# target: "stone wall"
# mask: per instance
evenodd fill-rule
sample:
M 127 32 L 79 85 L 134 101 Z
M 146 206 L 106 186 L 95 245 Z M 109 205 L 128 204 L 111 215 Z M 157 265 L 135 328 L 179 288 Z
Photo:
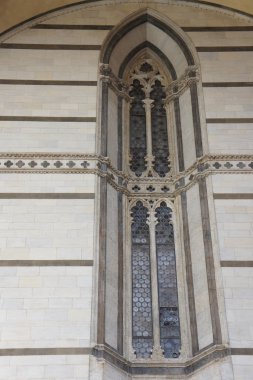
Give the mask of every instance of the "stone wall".
M 100 218 L 94 214 L 99 198 L 96 173 L 75 172 L 74 155 L 95 155 L 96 121 L 101 105 L 97 95 L 98 67 L 100 48 L 112 24 L 117 24 L 127 16 L 146 5 L 168 17 L 184 30 L 198 49 L 204 97 L 202 112 L 206 112 L 209 152 L 213 155 L 251 155 L 251 158 L 239 157 L 237 161 L 252 160 L 253 124 L 253 73 L 253 54 L 252 50 L 253 24 L 248 19 L 206 7 L 166 4 L 162 1 L 147 2 L 134 1 L 83 5 L 80 9 L 69 9 L 61 14 L 48 16 L 16 31 L 2 40 L 0 55 L 0 156 L 6 158 L 0 169 L 0 290 L 1 300 L 0 337 L 0 380 L 45 380 L 124 379 L 130 377 L 107 363 L 96 372 L 93 358 L 90 375 L 89 365 L 91 349 L 96 340 L 97 274 L 98 268 L 97 245 L 97 224 Z M 229 340 L 223 342 L 231 347 L 231 356 L 216 364 L 212 363 L 191 376 L 191 380 L 251 380 L 253 376 L 252 356 L 253 352 L 253 332 L 252 231 L 253 227 L 252 202 L 253 177 L 250 173 L 228 174 L 224 173 L 213 176 L 209 184 L 213 189 L 212 201 L 215 207 L 211 226 L 218 238 L 214 243 L 218 259 L 216 263 L 219 303 L 224 303 Z M 198 337 L 203 349 L 211 342 L 206 279 L 202 274 L 207 270 L 198 253 L 204 248 L 197 229 L 201 215 L 195 201 L 198 188 L 196 184 L 188 192 L 188 207 L 193 263 L 199 266 L 199 272 L 194 273 L 194 287 L 204 293 L 196 301 Z M 111 256 L 107 257 L 109 267 L 107 283 L 111 293 L 106 295 L 113 308 L 118 301 L 115 295 L 118 281 L 112 276 L 117 264 Z M 107 312 L 107 342 L 116 347 L 115 331 L 109 335 L 117 320 L 114 307 L 114 313 Z M 113 231 L 117 226 L 115 189 L 108 192 L 108 205 L 114 205 L 108 216 Z M 45 169 L 36 160 L 41 157 L 46 161 L 55 154 L 55 163 Z M 25 171 L 16 164 L 29 152 L 29 167 Z M 115 120 L 113 92 L 111 94 L 110 120 Z M 107 246 L 112 253 L 117 243 L 112 236 Z M 196 158 L 186 153 L 188 167 Z M 193 141 L 193 136 L 187 136 L 186 131 L 182 139 Z M 108 150 L 113 151 L 113 131 Z M 187 106 L 182 112 L 182 118 L 187 118 Z M 43 29 L 43 25 L 55 25 L 48 29 Z M 15 153 L 14 163 L 7 165 Z M 228 28 L 215 31 L 212 27 Z M 111 157 L 116 167 L 116 155 Z M 204 32 L 200 27 L 211 27 Z M 247 167 L 248 171 L 253 173 L 252 167 Z M 61 164 L 63 156 L 67 163 Z

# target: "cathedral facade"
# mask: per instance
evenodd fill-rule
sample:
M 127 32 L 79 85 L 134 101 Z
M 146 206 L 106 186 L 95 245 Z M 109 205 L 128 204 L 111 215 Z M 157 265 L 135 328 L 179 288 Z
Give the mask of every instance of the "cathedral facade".
M 1 315 L 0 380 L 121 380 L 130 379 L 253 380 L 253 194 L 253 18 L 245 13 L 203 1 L 185 0 L 120 1 L 114 0 L 90 1 L 76 3 L 39 15 L 8 30 L 0 36 L 0 153 Z

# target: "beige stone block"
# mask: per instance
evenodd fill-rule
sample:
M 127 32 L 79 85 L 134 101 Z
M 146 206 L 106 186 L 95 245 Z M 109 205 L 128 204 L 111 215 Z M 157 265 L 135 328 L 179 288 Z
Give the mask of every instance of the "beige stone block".
M 2 116 L 21 116 L 72 117 L 96 117 L 96 87 L 88 87 L 83 88 L 79 86 L 40 86 L 40 91 L 38 91 L 38 87 L 33 85 L 22 85 L 18 86 L 0 85 L 0 111 Z M 75 109 L 69 110 L 64 107 L 65 104 L 71 105 L 75 105 Z
M 55 44 L 86 45 L 101 45 L 108 32 L 107 30 L 45 30 L 27 29 L 23 31 L 8 39 L 8 43 L 36 44 Z
M 236 32 L 238 33 L 226 31 L 218 32 L 206 32 L 200 31 L 202 32 L 187 32 L 187 33 L 193 42 L 195 46 L 199 47 L 202 46 L 251 46 L 253 38 L 253 31 Z
M 1 51 L 0 70 L 0 76 L 4 79 L 21 79 L 44 80 L 58 80 L 97 81 L 97 75 L 99 51 L 78 51 L 64 50 L 60 51 L 54 50 L 40 50 L 7 49 Z
M 200 52 L 199 55 L 201 67 L 202 77 L 203 82 L 231 82 L 240 81 L 245 82 L 253 80 L 253 52 Z
M 253 144 L 253 125 L 249 123 L 250 124 L 208 124 L 208 138 L 209 142 L 210 152 L 214 154 L 252 154 L 253 150 L 252 148 Z
M 87 312 L 87 303 L 83 301 L 81 301 L 85 310 L 81 309 L 72 309 L 68 311 L 68 317 L 70 321 L 77 322 L 81 322 L 86 323 L 90 321 L 91 317 L 90 313 Z M 75 306 L 76 300 L 74 300 L 74 308 Z M 78 301 L 80 302 L 79 299 Z
M 11 326 L 6 325 L 2 326 L 1 338 L 2 340 L 1 346 L 3 349 L 4 345 L 4 341 L 18 341 L 16 340 L 22 341 L 28 339 L 30 339 L 30 328 L 25 326 L 19 326 L 16 324 L 11 324 Z
M 249 87 L 250 88 L 242 88 L 228 87 L 226 88 L 204 88 L 204 95 L 206 114 L 207 118 L 253 118 L 253 89 Z M 240 99 L 240 102 L 237 101 Z
M 37 288 L 41 286 L 41 279 L 40 277 L 36 277 L 31 276 L 27 277 L 21 277 L 19 281 L 19 286 L 22 288 Z
M 4 215 L 11 216 L 15 222 L 9 223 L 7 231 L 0 229 L 0 239 L 2 236 L 2 247 L 0 255 L 2 259 L 85 259 L 92 258 L 93 248 L 93 200 L 70 200 L 66 199 L 62 200 L 35 200 L 37 199 L 19 201 L 17 198 L 16 200 L 0 200 L 0 202 L 3 206 L 3 211 L 1 215 L 2 222 L 4 219 Z M 24 214 L 31 215 L 33 222 L 20 222 L 16 222 L 15 216 Z M 7 246 L 5 249 L 6 241 L 7 237 Z
M 51 152 L 86 153 L 90 154 L 95 152 L 95 123 L 84 123 L 38 122 L 7 121 L 3 122 L 0 122 L 0 134 L 1 138 L 0 143 L 0 151 L 5 152 Z M 19 139 L 16 138 L 18 134 Z

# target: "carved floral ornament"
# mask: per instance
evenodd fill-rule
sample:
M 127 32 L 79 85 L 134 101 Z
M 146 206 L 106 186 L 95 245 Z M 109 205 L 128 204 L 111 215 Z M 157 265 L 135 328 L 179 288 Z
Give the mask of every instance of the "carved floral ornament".
M 44 174 L 51 173 L 94 174 L 107 179 L 108 183 L 118 191 L 123 193 L 129 197 L 133 198 L 142 196 L 155 197 L 158 195 L 168 198 L 175 197 L 193 186 L 201 178 L 219 174 L 253 174 L 253 155 L 208 155 L 201 157 L 192 165 L 184 171 L 174 175 L 170 178 L 136 178 L 114 168 L 110 161 L 107 157 L 99 156 L 94 154 L 38 153 L 14 153 L 0 153 L 0 173 L 17 173 Z
M 165 91 L 167 96 L 164 100 L 164 104 L 168 104 L 176 98 L 180 97 L 190 86 L 191 84 L 199 81 L 199 66 L 189 66 L 185 71 L 185 72 L 178 80 L 172 81 L 166 86 Z M 100 75 L 100 80 L 107 82 L 110 87 L 115 90 L 118 95 L 123 97 L 127 101 L 131 102 L 131 98 L 128 94 L 130 85 L 128 81 L 119 78 L 113 74 L 112 70 L 108 64 L 101 64 L 99 69 Z M 156 72 L 153 70 L 146 76 L 146 80 L 150 76 Z M 132 73 L 138 76 L 138 67 Z M 164 76 L 160 74 L 160 79 L 164 80 Z M 154 67 L 158 67 L 153 62 Z M 140 71 L 141 64 L 139 64 L 139 69 Z M 143 71 L 141 74 L 143 78 Z

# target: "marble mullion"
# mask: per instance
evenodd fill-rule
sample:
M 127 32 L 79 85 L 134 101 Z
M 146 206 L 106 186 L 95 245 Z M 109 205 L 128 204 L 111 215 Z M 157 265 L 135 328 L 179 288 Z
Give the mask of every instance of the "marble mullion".
M 160 345 L 160 326 L 159 307 L 158 284 L 157 262 L 156 249 L 156 227 L 157 221 L 153 211 L 151 211 L 150 216 L 148 221 L 150 233 L 150 256 L 151 278 L 151 284 L 152 306 L 152 312 L 153 334 L 153 342 L 152 359 L 159 360 L 163 359 L 163 352 Z
M 151 111 L 153 104 L 153 100 L 149 99 L 151 98 L 145 98 L 147 99 L 143 100 L 146 116 L 146 136 L 147 154 L 146 158 L 147 166 L 147 170 L 146 168 L 147 173 L 152 172 L 153 170 L 152 165 L 153 167 L 152 161 L 153 163 L 154 157 L 152 151 L 152 128 Z

